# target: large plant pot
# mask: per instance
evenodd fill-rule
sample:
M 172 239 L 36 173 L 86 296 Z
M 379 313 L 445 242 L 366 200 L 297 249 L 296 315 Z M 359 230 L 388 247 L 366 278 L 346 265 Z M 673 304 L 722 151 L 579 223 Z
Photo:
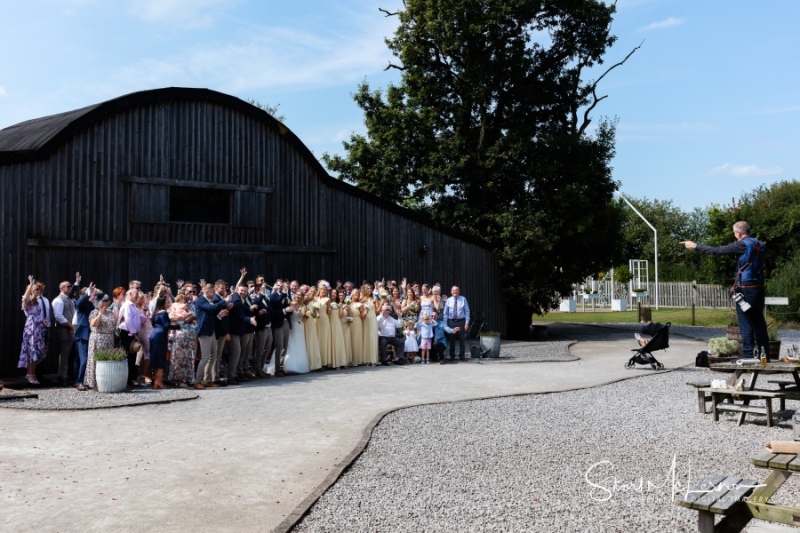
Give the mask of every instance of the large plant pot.
M 500 348 L 501 346 L 500 337 L 492 336 L 481 336 L 481 343 L 484 350 L 490 350 L 486 357 L 493 358 L 500 358 Z
M 611 307 L 612 311 L 627 311 L 627 300 L 623 299 L 612 299 L 612 305 Z
M 566 299 L 562 299 L 560 303 L 560 312 L 568 312 L 572 313 L 576 312 L 576 300 L 571 298 Z
M 98 392 L 105 393 L 116 393 L 125 391 L 128 377 L 128 365 L 127 361 L 95 361 L 95 376 Z

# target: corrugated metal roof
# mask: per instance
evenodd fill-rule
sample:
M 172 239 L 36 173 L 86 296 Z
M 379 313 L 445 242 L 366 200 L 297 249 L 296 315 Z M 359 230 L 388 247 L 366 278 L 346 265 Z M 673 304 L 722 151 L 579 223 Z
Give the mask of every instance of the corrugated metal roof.
M 35 119 L 16 124 L 0 130 L 0 152 L 35 151 L 43 147 L 67 126 L 75 120 L 103 104 L 95 104 L 83 108 L 58 114 Z

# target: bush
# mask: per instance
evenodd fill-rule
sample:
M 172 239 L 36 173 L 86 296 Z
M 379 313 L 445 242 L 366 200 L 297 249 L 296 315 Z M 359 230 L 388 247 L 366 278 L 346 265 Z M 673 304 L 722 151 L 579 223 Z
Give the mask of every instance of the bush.
M 711 338 L 708 344 L 709 348 L 715 355 L 722 356 L 730 356 L 738 353 L 739 343 L 735 340 L 728 339 L 725 337 L 719 337 L 715 338 Z
M 788 308 L 771 309 L 772 314 L 778 315 L 785 319 L 798 319 L 800 316 L 800 252 L 796 252 L 789 260 L 776 270 L 773 275 L 767 282 L 767 294 L 771 296 L 786 297 L 790 298 Z

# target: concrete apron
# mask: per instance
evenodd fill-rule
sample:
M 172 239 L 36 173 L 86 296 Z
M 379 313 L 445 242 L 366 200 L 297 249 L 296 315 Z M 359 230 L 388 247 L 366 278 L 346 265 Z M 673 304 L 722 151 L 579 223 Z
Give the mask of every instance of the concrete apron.
M 623 368 L 636 345 L 630 332 L 583 326 L 566 326 L 558 331 L 580 340 L 569 351 L 582 359 L 570 362 L 532 363 L 469 363 L 360 368 L 257 381 L 244 386 L 202 391 L 200 399 L 186 402 L 108 410 L 53 412 L 0 409 L 0 499 L 3 511 L 3 528 L 16 531 L 108 531 L 166 530 L 259 531 L 289 528 L 363 449 L 373 425 L 387 412 L 406 406 L 520 394 L 554 392 L 589 387 L 653 373 L 650 367 Z M 655 353 L 668 370 L 692 363 L 704 343 L 672 335 L 670 350 Z

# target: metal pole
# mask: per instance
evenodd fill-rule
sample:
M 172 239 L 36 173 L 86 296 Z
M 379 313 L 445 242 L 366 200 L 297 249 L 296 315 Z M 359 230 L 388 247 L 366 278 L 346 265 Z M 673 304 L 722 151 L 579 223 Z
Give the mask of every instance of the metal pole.
M 654 243 L 655 265 L 655 307 L 658 311 L 659 305 L 659 298 L 658 275 L 658 249 L 657 230 L 633 205 L 621 192 L 617 191 L 617 193 L 634 211 L 654 232 L 655 238 Z

